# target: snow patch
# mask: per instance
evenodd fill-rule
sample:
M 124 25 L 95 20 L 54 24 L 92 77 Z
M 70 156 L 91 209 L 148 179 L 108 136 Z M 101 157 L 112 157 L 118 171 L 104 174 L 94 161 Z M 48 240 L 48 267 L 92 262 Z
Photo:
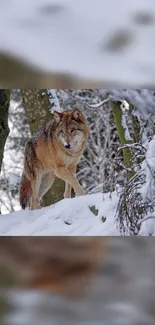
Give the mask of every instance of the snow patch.
M 11 213 L 4 216 L 2 215 L 0 219 L 0 236 L 18 236 L 31 235 L 35 236 L 56 235 L 82 235 L 86 236 L 105 235 L 121 235 L 114 221 L 114 217 L 118 201 L 117 194 L 114 192 L 111 199 L 108 194 L 104 195 L 104 201 L 103 198 L 103 194 L 99 193 L 70 199 L 64 199 L 53 205 L 52 206 L 33 211 L 28 210 Z M 91 206 L 94 205 L 99 211 L 98 216 L 96 216 L 90 211 L 89 206 Z M 101 218 L 106 218 L 105 223 Z

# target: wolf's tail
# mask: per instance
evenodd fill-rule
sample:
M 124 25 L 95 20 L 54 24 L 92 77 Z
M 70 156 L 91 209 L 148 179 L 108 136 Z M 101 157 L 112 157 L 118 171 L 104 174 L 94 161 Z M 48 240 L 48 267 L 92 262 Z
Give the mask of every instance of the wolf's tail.
M 32 190 L 31 183 L 25 174 L 24 172 L 22 175 L 21 183 L 20 184 L 19 197 L 21 208 L 24 209 L 28 206 L 30 205 L 30 201 L 32 194 Z

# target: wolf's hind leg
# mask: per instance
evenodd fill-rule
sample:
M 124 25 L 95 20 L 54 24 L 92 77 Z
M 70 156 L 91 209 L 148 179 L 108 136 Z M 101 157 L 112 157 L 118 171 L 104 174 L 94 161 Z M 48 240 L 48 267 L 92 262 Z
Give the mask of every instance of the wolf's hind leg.
M 35 178 L 34 176 L 32 180 L 31 178 L 32 194 L 30 209 L 32 210 L 41 208 L 40 207 L 39 198 L 38 194 L 41 180 L 41 175 L 38 174 Z

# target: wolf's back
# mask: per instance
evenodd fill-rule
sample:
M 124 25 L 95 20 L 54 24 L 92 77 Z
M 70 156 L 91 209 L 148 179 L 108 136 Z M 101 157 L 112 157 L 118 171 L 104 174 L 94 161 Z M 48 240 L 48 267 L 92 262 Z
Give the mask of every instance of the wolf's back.
M 25 173 L 23 171 L 21 182 L 20 184 L 19 197 L 21 208 L 24 209 L 29 205 L 31 196 L 32 196 L 32 191 L 31 184 Z

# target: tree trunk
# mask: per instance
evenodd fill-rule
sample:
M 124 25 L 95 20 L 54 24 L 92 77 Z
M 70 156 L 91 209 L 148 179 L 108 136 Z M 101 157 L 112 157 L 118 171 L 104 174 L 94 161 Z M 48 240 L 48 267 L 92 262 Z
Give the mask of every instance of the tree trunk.
M 7 137 L 9 133 L 8 120 L 8 115 L 10 100 L 10 96 L 11 90 L 7 89 L 0 89 L 0 172 L 1 170 L 2 162 L 3 158 L 4 148 Z
M 112 108 L 114 119 L 115 124 L 117 129 L 118 134 L 121 145 L 123 146 L 127 144 L 132 144 L 133 142 L 129 140 L 126 139 L 125 134 L 125 130 L 122 124 L 122 110 L 120 106 L 117 102 L 110 102 L 110 104 Z M 130 169 L 131 170 L 128 175 L 129 175 L 129 180 L 134 174 L 134 170 L 132 164 L 132 154 L 129 148 L 123 148 L 122 150 L 123 154 L 123 158 L 124 164 L 125 167 Z
M 8 121 L 8 117 L 10 100 L 10 96 L 11 90 L 7 89 L 0 89 L 0 171 L 1 173 L 1 169 L 3 158 L 4 149 L 7 137 L 9 133 Z M 0 212 L 1 214 L 1 209 Z
M 50 100 L 50 96 L 46 89 L 21 89 L 21 93 L 25 109 L 27 120 L 30 127 L 30 130 L 32 135 L 36 133 L 42 126 L 45 122 L 52 118 L 52 116 L 50 112 L 51 105 Z M 61 179 L 56 179 L 52 187 L 46 194 L 43 199 L 43 204 L 44 206 L 48 206 L 55 203 L 63 198 L 64 188 L 64 183 Z

